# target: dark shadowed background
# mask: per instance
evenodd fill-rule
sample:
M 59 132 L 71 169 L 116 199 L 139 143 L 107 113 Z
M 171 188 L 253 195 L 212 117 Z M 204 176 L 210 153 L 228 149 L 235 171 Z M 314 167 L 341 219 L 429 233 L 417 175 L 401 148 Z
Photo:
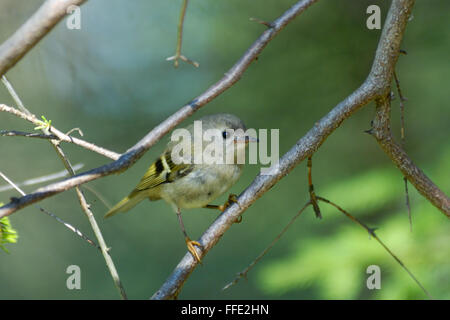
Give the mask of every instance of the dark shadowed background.
M 176 70 L 165 58 L 174 54 L 181 1 L 143 1 L 96 0 L 87 2 L 81 9 L 82 30 L 69 30 L 63 21 L 7 74 L 26 106 L 37 115 L 43 115 L 63 132 L 79 126 L 84 133 L 84 139 L 118 152 L 124 152 L 155 126 L 222 76 L 266 27 L 248 19 L 274 20 L 296 1 L 290 0 L 268 0 L 190 1 L 185 20 L 183 54 L 200 63 L 200 69 L 184 63 Z M 302 163 L 246 211 L 241 224 L 235 224 L 204 259 L 204 265 L 195 270 L 180 294 L 181 299 L 362 299 L 423 299 L 425 295 L 400 266 L 362 229 L 335 210 L 322 205 L 324 218 L 319 222 L 309 208 L 245 280 L 224 292 L 220 289 L 252 261 L 276 236 L 308 199 L 306 173 L 306 163 Z M 187 124 L 203 115 L 222 112 L 234 113 L 243 119 L 249 128 L 280 129 L 280 155 L 285 152 L 335 105 L 359 86 L 368 74 L 381 30 L 366 29 L 366 7 L 371 4 L 380 5 L 383 23 L 390 1 L 333 0 L 320 1 L 295 20 L 272 41 L 238 83 L 187 120 Z M 313 177 L 317 193 L 334 201 L 371 226 L 378 227 L 378 235 L 411 270 L 435 298 L 450 299 L 450 231 L 448 220 L 409 185 L 414 230 L 410 233 L 402 176 L 372 137 L 362 132 L 370 127 L 375 108 L 372 102 L 342 124 L 313 157 Z M 406 149 L 414 161 L 447 195 L 450 190 L 450 160 L 448 90 L 450 79 L 448 56 L 450 49 L 449 0 L 417 0 L 401 47 L 409 53 L 401 56 L 396 69 L 405 95 Z M 100 253 L 55 221 L 32 206 L 13 214 L 10 219 L 19 236 L 18 243 L 6 245 L 10 254 L 0 251 L 0 299 L 114 299 L 119 297 Z M 135 299 L 147 299 L 160 287 L 187 250 L 175 214 L 164 202 L 143 202 L 130 212 L 105 221 L 103 216 L 107 209 L 95 195 L 85 191 L 106 240 L 128 296 Z M 0 170 L 17 182 L 63 170 L 62 164 L 47 141 L 0 136 Z M 112 204 L 117 202 L 131 190 L 168 141 L 166 136 L 127 172 L 88 183 Z M 0 42 L 11 35 L 44 1 L 33 0 L 0 0 Z M 90 226 L 77 201 L 75 191 L 71 190 L 41 202 L 42 206 L 69 222 L 94 239 Z M 192 238 L 198 238 L 219 213 L 205 209 L 195 209 L 184 212 L 185 225 Z M 66 143 L 64 148 L 72 163 L 84 163 L 83 171 L 110 162 L 106 158 Z M 0 114 L 0 130 L 33 131 L 33 126 L 8 114 Z M 67 290 L 65 268 L 74 264 L 81 267 L 81 290 Z M 368 290 L 366 268 L 370 265 L 380 265 L 382 284 L 381 290 Z M 248 165 L 243 176 L 230 192 L 239 194 L 259 172 L 259 165 Z M 393 132 L 399 137 L 400 114 L 397 96 L 392 105 Z M 0 89 L 0 103 L 15 106 L 3 85 Z M 0 202 L 7 202 L 17 192 L 0 192 Z M 28 193 L 41 185 L 24 188 Z M 217 203 L 226 201 L 225 194 Z

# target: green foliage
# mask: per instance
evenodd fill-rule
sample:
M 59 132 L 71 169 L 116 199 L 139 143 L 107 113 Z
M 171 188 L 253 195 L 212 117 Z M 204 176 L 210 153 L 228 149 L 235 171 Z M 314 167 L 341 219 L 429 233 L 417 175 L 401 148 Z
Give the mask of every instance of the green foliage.
M 335 202 L 349 212 L 357 212 L 366 213 L 381 209 L 388 204 L 402 196 L 402 190 L 403 182 L 401 174 L 394 168 L 390 166 L 389 168 L 373 169 L 369 171 L 333 184 L 329 187 L 321 188 L 319 183 L 316 187 L 317 194 Z M 329 213 L 334 212 L 334 208 L 322 205 L 324 212 Z
M 4 250 L 5 252 L 10 253 L 4 245 L 7 243 L 16 243 L 18 238 L 18 234 L 16 230 L 12 228 L 12 226 L 8 217 L 4 217 L 0 219 L 0 248 Z M 0 203 L 0 207 L 4 204 Z
M 335 219 L 347 220 L 347 224 L 339 227 L 325 237 L 304 239 L 300 236 L 291 249 L 291 254 L 266 264 L 258 274 L 258 283 L 266 293 L 279 295 L 311 287 L 318 291 L 318 296 L 327 299 L 351 299 L 365 297 L 381 299 L 422 299 L 426 296 L 401 267 L 375 240 L 370 238 L 367 232 L 337 212 L 335 208 L 324 208 L 328 205 L 322 204 L 323 211 L 331 214 L 333 210 Z M 388 210 L 379 224 L 377 235 L 412 272 L 433 296 L 440 299 L 450 299 L 450 291 L 443 284 L 448 283 L 450 276 L 448 261 L 450 254 L 450 234 L 447 220 L 442 223 L 443 217 L 424 198 L 419 198 L 413 205 L 413 232 L 410 231 L 405 208 Z M 386 206 L 388 202 L 404 195 L 392 189 L 395 185 L 402 184 L 402 180 L 394 170 L 375 170 L 375 171 L 357 176 L 340 183 L 336 183 L 324 192 L 329 199 L 336 202 L 355 216 L 359 216 L 361 211 L 373 211 Z M 382 290 L 370 290 L 366 288 L 366 268 L 373 264 L 381 267 Z M 450 160 L 449 153 L 445 152 L 442 160 Z
M 333 241 L 326 239 L 311 241 L 299 241 L 290 255 L 264 266 L 258 277 L 262 290 L 272 294 L 279 294 L 312 286 L 318 289 L 320 296 L 326 299 L 352 299 L 371 294 L 376 298 L 386 299 L 425 298 L 424 294 L 401 267 L 386 253 L 380 245 L 355 226 L 351 225 L 341 228 L 333 235 Z M 448 283 L 450 272 L 446 261 L 450 255 L 450 236 L 445 226 L 437 219 L 431 218 L 435 214 L 434 210 L 426 210 L 425 206 L 421 206 L 421 215 L 415 221 L 415 227 L 414 234 L 410 234 L 407 221 L 400 215 L 388 221 L 378 233 L 380 237 L 416 276 L 433 296 L 440 299 L 450 299 L 450 293 L 442 287 L 442 283 Z M 382 289 L 370 292 L 364 285 L 368 275 L 364 272 L 368 266 L 373 264 L 380 265 L 382 274 Z M 424 220 L 431 220 L 431 223 L 424 223 Z M 429 265 L 435 266 L 431 271 Z
M 34 128 L 34 130 L 45 130 L 50 128 L 52 120 L 47 120 L 43 114 L 41 117 L 43 120 L 44 121 L 39 121 L 40 125 Z

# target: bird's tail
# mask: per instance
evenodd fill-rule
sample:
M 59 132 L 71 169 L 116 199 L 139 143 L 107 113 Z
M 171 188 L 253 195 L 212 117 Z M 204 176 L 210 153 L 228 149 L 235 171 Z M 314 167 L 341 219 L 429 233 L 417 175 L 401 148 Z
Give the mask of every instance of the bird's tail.
M 105 214 L 104 218 L 107 218 L 121 212 L 125 212 L 131 209 L 148 196 L 145 192 L 139 192 L 133 191 L 133 192 L 123 199 L 112 208 Z

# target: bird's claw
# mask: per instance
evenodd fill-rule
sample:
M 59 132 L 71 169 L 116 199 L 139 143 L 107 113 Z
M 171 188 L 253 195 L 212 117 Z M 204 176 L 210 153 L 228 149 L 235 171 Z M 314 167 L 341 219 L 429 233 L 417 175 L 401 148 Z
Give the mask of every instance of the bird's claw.
M 223 212 L 224 211 L 233 203 L 239 204 L 237 200 L 237 195 L 234 194 L 230 194 L 227 201 L 226 200 L 225 204 L 219 206 L 219 210 Z
M 239 206 L 238 200 L 237 199 L 237 195 L 235 194 L 230 194 L 227 201 L 223 205 L 219 206 L 219 210 L 224 211 L 233 203 L 235 203 Z M 236 219 L 235 223 L 241 223 L 242 221 L 242 216 L 240 216 Z
M 194 247 L 195 246 L 199 247 L 201 249 L 203 248 L 201 244 L 199 242 L 192 240 L 188 237 L 185 239 L 188 251 L 191 253 L 194 258 L 198 263 L 202 264 L 200 257 Z

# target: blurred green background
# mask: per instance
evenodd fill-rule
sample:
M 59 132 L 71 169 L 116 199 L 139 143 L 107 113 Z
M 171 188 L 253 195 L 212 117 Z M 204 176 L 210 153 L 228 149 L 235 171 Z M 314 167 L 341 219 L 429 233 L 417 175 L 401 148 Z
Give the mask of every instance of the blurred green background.
M 165 58 L 174 54 L 181 1 L 136 0 L 132 1 L 98 0 L 87 2 L 82 8 L 82 30 L 67 30 L 64 20 L 7 74 L 27 107 L 36 115 L 44 115 L 63 132 L 79 126 L 83 131 L 85 139 L 118 152 L 124 152 L 157 124 L 219 79 L 266 28 L 248 19 L 252 17 L 271 21 L 296 1 L 290 0 L 269 0 L 190 1 L 185 21 L 183 54 L 201 63 L 198 69 L 184 63 L 176 70 Z M 324 220 L 316 220 L 310 208 L 303 214 L 263 260 L 250 273 L 248 278 L 223 293 L 221 288 L 252 261 L 276 236 L 308 199 L 306 173 L 306 163 L 302 163 L 246 211 L 241 224 L 234 225 L 204 259 L 204 265 L 196 269 L 183 288 L 181 299 L 423 299 L 425 295 L 400 266 L 361 228 L 332 208 L 322 205 Z M 381 31 L 366 29 L 366 7 L 371 4 L 380 5 L 383 24 L 390 0 L 323 0 L 309 8 L 275 38 L 237 84 L 202 109 L 183 124 L 204 115 L 221 112 L 234 113 L 243 119 L 249 128 L 280 128 L 280 154 L 284 153 L 336 104 L 358 87 L 368 74 Z M 342 124 L 314 155 L 313 176 L 317 193 L 334 201 L 371 226 L 378 227 L 378 235 L 417 277 L 435 298 L 450 299 L 450 230 L 447 218 L 409 186 L 414 230 L 410 233 L 402 176 L 372 138 L 363 132 L 370 127 L 375 108 L 372 102 Z M 447 195 L 450 190 L 450 150 L 449 135 L 450 113 L 448 103 L 450 32 L 448 21 L 450 2 L 446 0 L 418 0 L 401 47 L 409 53 L 400 57 L 397 68 L 406 102 L 406 149 L 412 158 Z M 115 299 L 119 297 L 100 253 L 55 221 L 32 206 L 11 215 L 11 222 L 19 234 L 18 243 L 6 245 L 11 253 L 0 252 L 0 299 Z M 106 221 L 102 218 L 107 209 L 94 195 L 86 191 L 128 296 L 135 299 L 147 299 L 160 287 L 186 251 L 176 216 L 164 202 L 144 202 L 130 212 Z M 16 182 L 64 170 L 49 142 L 24 138 L 0 137 L 0 170 Z M 133 188 L 148 166 L 164 148 L 167 136 L 125 173 L 88 183 L 113 205 Z M 0 4 L 0 40 L 6 39 L 38 8 L 42 0 L 2 0 Z M 72 190 L 40 202 L 42 206 L 95 238 Z M 184 212 L 185 225 L 190 235 L 197 239 L 218 215 L 203 208 Z M 110 162 L 106 158 L 66 143 L 64 147 L 73 164 L 84 163 L 83 171 Z M 34 126 L 5 113 L 0 115 L 0 130 L 33 131 Z M 65 269 L 72 263 L 81 267 L 81 290 L 67 290 Z M 381 290 L 368 290 L 366 268 L 374 264 L 381 267 Z M 244 175 L 230 192 L 239 194 L 259 172 L 259 165 L 247 165 Z M 392 107 L 393 131 L 399 137 L 400 114 L 396 98 Z M 3 85 L 0 89 L 0 103 L 14 106 Z M 8 202 L 15 192 L 0 192 L 0 202 Z M 28 193 L 41 185 L 24 188 Z M 225 195 L 216 202 L 226 201 Z

